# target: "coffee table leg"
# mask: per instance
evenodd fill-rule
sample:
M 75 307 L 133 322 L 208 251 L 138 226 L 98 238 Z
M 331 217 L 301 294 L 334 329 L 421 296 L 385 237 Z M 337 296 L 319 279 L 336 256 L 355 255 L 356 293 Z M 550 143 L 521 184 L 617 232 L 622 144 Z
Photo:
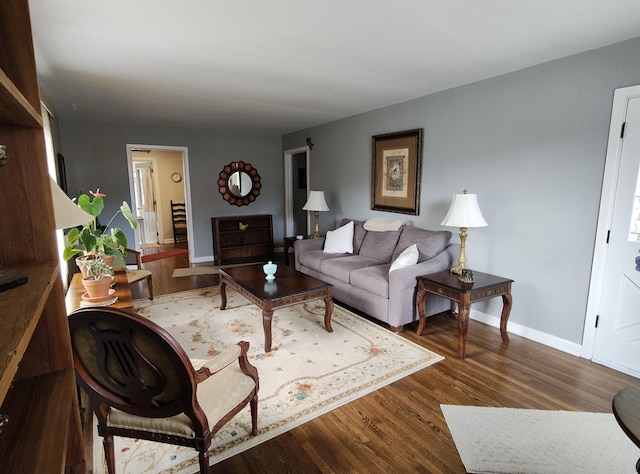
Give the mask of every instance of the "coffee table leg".
M 219 286 L 220 291 L 221 301 L 220 309 L 223 310 L 226 308 L 227 301 L 226 292 L 226 282 L 225 280 L 221 278 Z
M 333 332 L 331 324 L 331 319 L 333 304 L 331 288 L 329 288 L 328 293 L 324 300 L 325 302 L 325 314 L 324 321 L 325 327 L 328 332 Z
M 271 352 L 272 338 L 271 326 L 272 320 L 273 310 L 269 308 L 263 308 L 262 311 L 263 324 L 265 340 L 265 352 Z

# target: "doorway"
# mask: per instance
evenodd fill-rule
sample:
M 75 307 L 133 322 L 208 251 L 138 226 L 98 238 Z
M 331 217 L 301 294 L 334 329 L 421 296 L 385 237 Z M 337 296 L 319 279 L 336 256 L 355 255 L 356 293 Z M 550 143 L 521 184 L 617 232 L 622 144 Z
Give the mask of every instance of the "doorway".
M 583 342 L 582 356 L 635 377 L 640 377 L 640 293 L 640 86 L 616 89 L 614 96 L 599 215 Z
M 306 146 L 284 151 L 285 215 L 285 236 L 290 237 L 298 234 L 309 235 L 310 223 L 309 213 L 302 210 L 308 196 L 310 153 L 310 146 Z
M 185 202 L 187 213 L 187 244 L 189 252 L 189 260 L 193 261 L 193 243 L 192 220 L 190 198 L 190 182 L 188 160 L 188 151 L 187 147 L 171 146 L 127 144 L 127 154 L 131 200 L 133 207 L 137 212 L 138 220 L 140 225 L 136 231 L 136 248 L 148 247 L 151 245 L 174 244 L 170 202 Z

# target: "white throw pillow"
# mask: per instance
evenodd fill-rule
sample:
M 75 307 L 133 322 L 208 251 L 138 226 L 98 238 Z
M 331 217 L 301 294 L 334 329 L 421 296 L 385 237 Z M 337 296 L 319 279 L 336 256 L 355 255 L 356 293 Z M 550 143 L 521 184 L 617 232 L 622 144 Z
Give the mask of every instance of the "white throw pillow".
M 323 252 L 327 253 L 353 253 L 353 243 L 354 225 L 353 221 L 351 221 L 341 227 L 333 231 L 328 231 L 326 235 Z
M 389 272 L 406 266 L 415 265 L 418 261 L 419 256 L 419 252 L 415 243 L 402 252 L 394 261 L 389 268 Z

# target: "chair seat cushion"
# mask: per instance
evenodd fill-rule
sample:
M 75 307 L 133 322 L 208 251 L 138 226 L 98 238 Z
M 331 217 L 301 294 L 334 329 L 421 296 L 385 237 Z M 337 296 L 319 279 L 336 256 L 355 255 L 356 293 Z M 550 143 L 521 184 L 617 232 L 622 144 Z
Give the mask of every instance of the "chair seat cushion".
M 136 269 L 134 270 L 128 270 L 126 271 L 128 282 L 129 283 L 137 282 L 138 281 L 146 278 L 151 275 L 152 275 L 152 272 L 148 270 L 142 269 Z
M 254 380 L 242 372 L 237 365 L 227 367 L 197 385 L 197 398 L 208 420 L 210 429 L 250 395 L 255 387 Z M 189 418 L 184 414 L 166 418 L 149 418 L 132 415 L 113 408 L 109 411 L 108 422 L 109 427 L 147 431 L 161 434 L 191 438 L 195 437 L 193 426 Z

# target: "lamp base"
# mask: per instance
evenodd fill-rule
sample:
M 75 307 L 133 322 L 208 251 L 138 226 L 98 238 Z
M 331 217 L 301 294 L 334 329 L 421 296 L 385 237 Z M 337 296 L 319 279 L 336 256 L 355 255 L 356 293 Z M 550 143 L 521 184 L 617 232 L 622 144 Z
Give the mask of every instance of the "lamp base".
M 450 272 L 455 274 L 460 275 L 462 274 L 462 270 L 466 269 L 467 267 L 463 265 L 459 265 L 450 269 Z

